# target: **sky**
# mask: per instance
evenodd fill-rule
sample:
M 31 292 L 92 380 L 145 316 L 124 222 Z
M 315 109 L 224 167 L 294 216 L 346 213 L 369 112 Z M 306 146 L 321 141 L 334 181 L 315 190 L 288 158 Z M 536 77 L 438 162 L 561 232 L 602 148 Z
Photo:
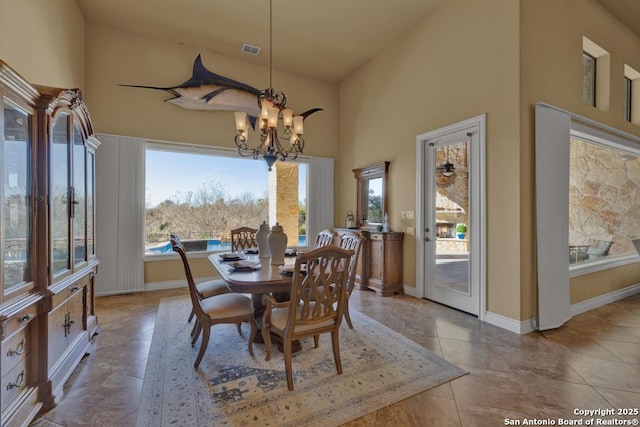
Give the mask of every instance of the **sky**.
M 153 207 L 165 200 L 171 198 L 179 192 L 184 193 L 214 182 L 220 183 L 227 194 L 235 196 L 248 192 L 257 197 L 266 197 L 268 188 L 268 171 L 266 163 L 261 159 L 255 160 L 251 158 L 215 156 L 197 153 L 183 153 L 146 149 L 145 183 L 147 207 Z M 304 200 L 306 196 L 306 187 L 301 184 L 299 192 L 299 200 Z M 306 167 L 300 167 L 300 182 L 306 182 Z

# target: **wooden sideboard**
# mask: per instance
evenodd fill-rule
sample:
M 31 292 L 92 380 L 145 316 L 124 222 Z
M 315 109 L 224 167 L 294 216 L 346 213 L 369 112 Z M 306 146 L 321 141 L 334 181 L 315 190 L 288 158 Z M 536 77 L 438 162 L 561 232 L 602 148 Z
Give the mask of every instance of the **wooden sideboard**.
M 402 271 L 403 263 L 403 232 L 390 232 L 386 233 L 366 230 L 352 230 L 341 228 L 337 228 L 338 233 L 357 231 L 361 233 L 365 239 L 362 244 L 356 274 L 356 288 L 360 290 L 372 289 L 380 296 L 389 296 L 395 293 L 403 293 Z

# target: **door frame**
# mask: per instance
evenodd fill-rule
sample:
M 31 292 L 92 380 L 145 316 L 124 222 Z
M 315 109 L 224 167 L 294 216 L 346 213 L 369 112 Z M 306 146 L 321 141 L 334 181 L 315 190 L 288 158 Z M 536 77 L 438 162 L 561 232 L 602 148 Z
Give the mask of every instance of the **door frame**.
M 455 133 L 464 132 L 477 134 L 477 140 L 469 144 L 470 156 L 470 228 L 474 231 L 470 243 L 470 280 L 477 275 L 479 283 L 479 298 L 478 319 L 484 321 L 486 317 L 486 182 L 485 174 L 486 166 L 486 113 L 440 128 L 418 135 L 416 139 L 417 164 L 416 169 L 416 296 L 423 299 L 426 294 L 426 280 L 428 275 L 425 259 L 427 255 L 425 245 L 425 227 L 431 215 L 424 209 L 426 188 L 425 181 L 430 172 L 426 163 L 426 153 L 429 148 L 429 141 Z

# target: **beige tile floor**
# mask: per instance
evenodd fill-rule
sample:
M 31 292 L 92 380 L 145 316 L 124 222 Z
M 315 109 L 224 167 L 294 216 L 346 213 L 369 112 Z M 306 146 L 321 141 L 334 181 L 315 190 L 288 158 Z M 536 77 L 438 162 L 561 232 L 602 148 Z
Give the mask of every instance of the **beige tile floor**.
M 369 291 L 359 291 L 352 296 L 351 306 L 467 370 L 470 374 L 350 422 L 347 426 L 504 426 L 505 419 L 518 420 L 575 419 L 573 409 L 640 408 L 640 294 L 574 317 L 561 329 L 540 333 L 536 332 L 521 336 L 481 322 L 473 317 L 434 303 L 402 295 L 382 298 Z M 186 289 L 181 289 L 97 298 L 97 309 L 101 330 L 92 353 L 84 359 L 67 382 L 64 395 L 56 408 L 40 417 L 32 426 L 134 426 L 139 398 L 159 300 L 163 297 L 186 294 Z

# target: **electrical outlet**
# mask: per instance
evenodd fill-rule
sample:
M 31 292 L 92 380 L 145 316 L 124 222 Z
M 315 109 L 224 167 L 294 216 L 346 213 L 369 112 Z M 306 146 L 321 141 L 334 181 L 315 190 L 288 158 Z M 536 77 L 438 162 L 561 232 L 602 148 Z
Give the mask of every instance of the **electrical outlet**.
M 406 211 L 406 218 L 409 219 L 414 219 L 414 211 Z
M 415 230 L 414 227 L 407 227 L 406 229 L 406 233 L 409 235 L 413 235 L 415 234 Z

